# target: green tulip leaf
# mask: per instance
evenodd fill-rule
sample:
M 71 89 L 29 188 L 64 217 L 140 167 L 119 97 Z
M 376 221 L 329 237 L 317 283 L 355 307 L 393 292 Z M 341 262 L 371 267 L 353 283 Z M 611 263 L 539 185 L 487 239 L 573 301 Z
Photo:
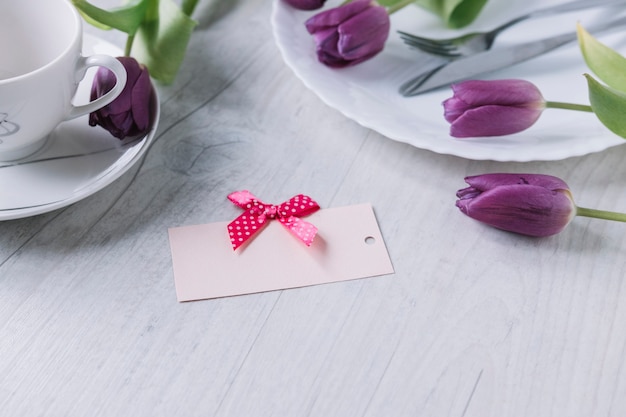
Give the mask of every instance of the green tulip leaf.
M 182 0 L 181 7 L 182 12 L 190 17 L 196 7 L 199 0 Z
M 164 83 L 169 84 L 173 81 L 185 56 L 188 43 L 197 22 L 181 11 L 177 4 L 172 0 L 160 0 L 157 5 L 152 3 L 146 14 L 146 18 L 139 28 L 135 37 L 131 51 L 131 55 L 148 67 L 152 77 Z
M 102 30 L 109 30 L 113 29 L 112 27 L 101 23 L 100 22 L 95 20 L 81 10 L 78 10 L 79 13 L 86 22 L 95 27 Z
M 588 74 L 585 74 L 588 84 L 589 96 L 591 106 L 593 111 L 601 122 L 610 130 L 622 138 L 626 138 L 626 119 L 624 116 L 624 110 L 626 107 L 626 93 L 617 90 L 602 84 Z
M 397 5 L 401 5 L 407 2 L 406 0 L 377 0 L 377 4 L 386 8 L 391 8 Z M 411 1 L 409 4 L 412 3 Z
M 148 6 L 151 0 L 135 0 L 130 2 L 125 6 L 109 10 L 105 10 L 95 6 L 85 0 L 71 0 L 74 5 L 88 23 L 102 29 L 117 29 L 130 35 L 134 35 L 144 20 Z
M 465 27 L 474 21 L 478 16 L 487 2 L 487 0 L 416 0 L 416 4 L 437 14 L 445 23 L 450 28 L 455 29 Z
M 578 42 L 587 66 L 596 74 L 598 78 L 609 86 L 622 92 L 626 92 L 626 58 L 607 46 L 599 42 L 596 38 L 591 35 L 579 24 L 577 25 Z

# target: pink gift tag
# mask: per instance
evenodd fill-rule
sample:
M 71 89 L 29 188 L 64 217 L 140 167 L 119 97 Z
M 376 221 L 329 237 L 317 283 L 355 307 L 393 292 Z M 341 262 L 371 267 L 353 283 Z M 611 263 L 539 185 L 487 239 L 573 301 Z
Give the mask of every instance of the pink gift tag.
M 358 205 L 320 210 L 306 217 L 306 221 L 313 223 L 319 231 L 311 246 L 306 246 L 277 221 L 270 222 L 249 242 L 237 250 L 233 250 L 227 228 L 228 222 L 170 228 L 169 233 L 177 298 L 179 302 L 229 296 L 292 288 L 390 274 L 394 271 L 372 208 L 370 204 Z

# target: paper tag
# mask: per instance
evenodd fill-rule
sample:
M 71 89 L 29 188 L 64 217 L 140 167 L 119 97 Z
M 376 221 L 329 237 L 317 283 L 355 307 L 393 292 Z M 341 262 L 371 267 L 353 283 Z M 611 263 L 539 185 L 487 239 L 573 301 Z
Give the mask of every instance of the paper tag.
M 319 229 L 311 246 L 307 247 L 277 221 L 271 221 L 245 246 L 233 251 L 227 229 L 228 222 L 170 228 L 169 233 L 177 298 L 179 302 L 246 294 L 314 285 L 369 277 L 393 273 L 393 268 L 372 208 L 370 204 L 358 205 L 320 210 L 305 218 Z

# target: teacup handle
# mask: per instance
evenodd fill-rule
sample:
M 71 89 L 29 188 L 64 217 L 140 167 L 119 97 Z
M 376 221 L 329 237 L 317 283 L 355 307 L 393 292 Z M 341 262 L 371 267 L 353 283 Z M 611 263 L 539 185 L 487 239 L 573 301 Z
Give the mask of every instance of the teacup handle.
M 113 72 L 116 78 L 116 83 L 110 91 L 95 100 L 83 105 L 73 106 L 65 120 L 69 120 L 95 111 L 105 106 L 110 103 L 121 94 L 126 84 L 127 76 L 125 68 L 116 58 L 106 55 L 97 54 L 86 57 L 80 57 L 77 66 L 77 72 L 79 80 L 83 78 L 88 68 L 93 67 L 103 67 L 107 68 Z

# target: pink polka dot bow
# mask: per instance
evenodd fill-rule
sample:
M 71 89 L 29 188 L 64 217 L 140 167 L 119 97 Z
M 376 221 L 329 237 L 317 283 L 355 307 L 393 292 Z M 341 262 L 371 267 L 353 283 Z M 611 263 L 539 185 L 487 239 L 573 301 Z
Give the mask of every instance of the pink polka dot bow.
M 289 200 L 277 205 L 266 204 L 257 199 L 253 194 L 246 190 L 234 192 L 228 195 L 228 199 L 236 205 L 244 209 L 244 213 L 227 225 L 233 251 L 240 247 L 266 224 L 267 220 L 276 219 L 309 247 L 312 243 L 314 238 L 317 233 L 317 229 L 314 225 L 299 218 L 310 214 L 320 209 L 319 205 L 308 196 L 301 194 L 294 196 Z

